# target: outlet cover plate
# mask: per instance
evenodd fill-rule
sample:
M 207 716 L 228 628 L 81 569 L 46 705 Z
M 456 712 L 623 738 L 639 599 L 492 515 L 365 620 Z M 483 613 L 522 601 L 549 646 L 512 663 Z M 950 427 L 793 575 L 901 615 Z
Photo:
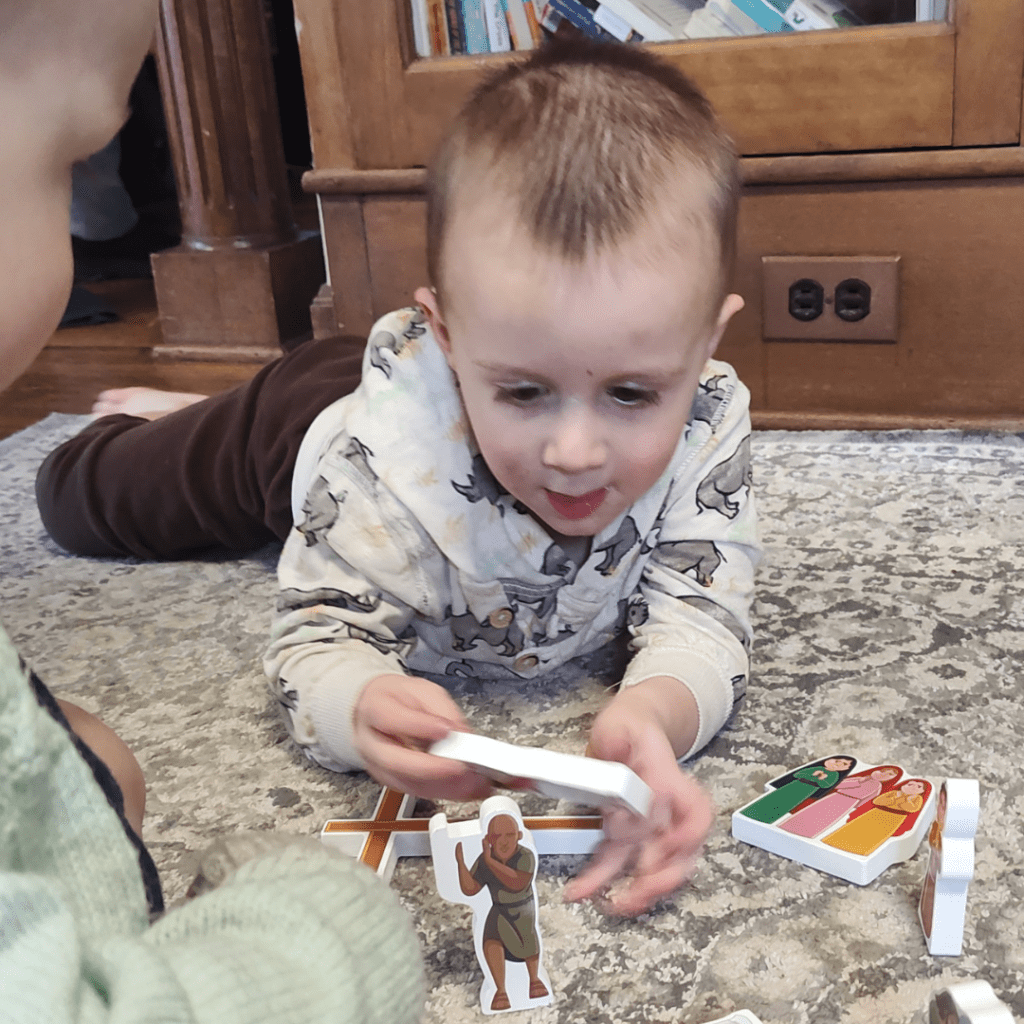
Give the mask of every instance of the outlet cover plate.
M 882 342 L 896 343 L 898 335 L 899 256 L 762 256 L 763 336 L 765 340 L 786 341 Z M 871 306 L 869 314 L 860 321 L 848 323 L 835 314 L 834 297 L 837 284 L 851 278 L 861 279 L 871 287 Z M 825 305 L 821 315 L 810 321 L 800 321 L 789 313 L 789 287 L 803 277 L 818 281 L 825 291 Z

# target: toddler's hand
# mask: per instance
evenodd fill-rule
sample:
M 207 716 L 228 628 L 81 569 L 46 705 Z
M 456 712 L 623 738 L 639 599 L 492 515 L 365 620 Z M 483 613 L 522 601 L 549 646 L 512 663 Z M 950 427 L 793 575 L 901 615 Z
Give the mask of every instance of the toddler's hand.
M 661 897 L 675 890 L 692 875 L 698 855 L 715 816 L 711 801 L 696 779 L 680 770 L 671 743 L 658 721 L 639 714 L 631 714 L 613 702 L 596 718 L 589 743 L 589 756 L 625 763 L 653 789 L 652 807 L 646 820 L 621 807 L 604 814 L 605 838 L 582 874 L 566 885 L 565 899 L 575 901 L 601 894 L 608 911 L 629 916 L 642 913 Z
M 430 755 L 426 748 L 453 730 L 468 730 L 465 719 L 457 705 L 443 688 L 427 680 L 394 674 L 376 677 L 365 686 L 357 702 L 353 716 L 355 746 L 363 758 L 369 773 L 384 785 L 422 797 L 461 800 L 482 799 L 491 794 L 491 784 L 487 779 L 463 763 Z

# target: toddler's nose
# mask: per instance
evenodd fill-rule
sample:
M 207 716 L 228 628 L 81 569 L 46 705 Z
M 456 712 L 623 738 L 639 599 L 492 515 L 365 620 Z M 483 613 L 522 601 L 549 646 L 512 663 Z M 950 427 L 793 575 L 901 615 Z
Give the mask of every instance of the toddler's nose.
M 576 474 L 600 468 L 607 458 L 607 447 L 598 423 L 582 406 L 573 405 L 558 417 L 544 447 L 542 458 L 545 466 L 567 474 Z

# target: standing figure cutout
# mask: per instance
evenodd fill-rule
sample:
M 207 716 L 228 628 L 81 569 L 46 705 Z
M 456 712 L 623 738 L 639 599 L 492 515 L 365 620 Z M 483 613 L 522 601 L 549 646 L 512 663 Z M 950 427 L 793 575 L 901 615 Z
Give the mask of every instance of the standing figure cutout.
M 443 812 L 433 816 L 430 823 L 430 839 L 435 875 L 441 897 L 472 906 L 474 943 L 485 978 L 481 991 L 481 1008 L 486 1014 L 551 1004 L 551 986 L 542 962 L 542 947 L 537 917 L 538 904 L 534 882 L 538 860 L 533 838 L 524 827 L 518 805 L 510 798 L 498 795 L 483 802 L 478 820 L 449 824 Z
M 931 827 L 928 838 L 930 856 L 919 905 L 919 915 L 929 951 L 933 955 L 955 956 L 961 954 L 966 907 L 967 888 L 974 874 L 974 839 L 977 829 L 980 805 L 980 792 L 977 780 L 949 779 L 943 784 L 939 796 L 936 818 Z

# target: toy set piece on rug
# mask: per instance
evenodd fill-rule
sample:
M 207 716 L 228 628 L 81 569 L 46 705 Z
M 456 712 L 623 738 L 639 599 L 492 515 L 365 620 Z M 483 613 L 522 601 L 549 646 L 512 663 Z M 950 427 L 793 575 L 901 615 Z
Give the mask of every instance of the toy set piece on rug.
M 707 1022 L 707 1024 L 762 1024 L 761 1020 L 750 1011 L 745 1009 L 736 1011 L 723 1018 L 717 1018 L 713 1021 Z
M 474 945 L 484 976 L 480 997 L 481 1009 L 487 1014 L 549 1005 L 553 1000 L 551 984 L 544 967 L 535 878 L 538 861 L 537 848 L 514 800 L 505 796 L 494 796 L 481 803 L 479 818 L 451 824 L 441 811 L 431 818 L 429 836 L 435 876 L 440 895 L 448 901 L 467 904 L 472 908 Z
M 416 802 L 414 797 L 389 788 L 384 788 L 371 819 L 332 819 L 324 824 L 319 839 L 326 845 L 335 847 L 366 864 L 386 881 L 390 881 L 398 859 L 405 856 L 430 856 L 429 819 L 411 817 Z M 533 817 L 524 819 L 526 827 L 534 833 L 539 855 L 587 855 L 593 852 L 603 839 L 603 824 L 601 816 L 567 816 Z
M 513 788 L 526 788 L 522 783 L 546 796 L 597 807 L 622 806 L 641 816 L 647 816 L 652 799 L 652 790 L 630 768 L 620 763 L 534 747 L 509 744 L 477 734 L 453 731 L 430 747 L 430 754 L 464 762 L 501 785 L 513 784 Z
M 941 786 L 935 820 L 929 830 L 928 841 L 930 854 L 919 906 L 919 917 L 931 955 L 957 956 L 961 953 L 966 906 L 967 889 L 974 873 L 974 838 L 977 831 L 980 808 L 980 790 L 977 780 L 963 779 L 949 779 Z
M 531 747 L 516 746 L 469 733 L 453 733 L 431 746 L 431 753 L 471 763 L 497 782 L 522 784 L 552 798 L 570 799 L 596 807 L 621 806 L 645 816 L 653 797 L 650 789 L 627 765 Z M 400 856 L 430 856 L 428 821 L 411 817 L 416 803 L 412 796 L 385 788 L 371 819 L 332 819 L 325 823 L 320 834 L 321 841 L 359 859 L 388 881 Z M 594 851 L 603 838 L 602 819 L 598 816 L 568 816 L 527 818 L 527 827 L 537 834 L 538 853 L 586 855 Z
M 913 855 L 926 832 L 934 814 L 935 796 L 931 784 L 923 778 L 909 777 L 899 765 L 868 765 L 846 753 L 836 754 L 803 765 L 766 783 L 766 793 L 732 813 L 732 833 L 735 838 L 862 886 L 870 883 L 886 868 Z
M 989 983 L 981 980 L 975 980 L 951 985 L 946 989 L 941 990 L 932 998 L 929 1009 L 928 1024 L 1016 1024 L 1010 1009 L 996 995 Z

